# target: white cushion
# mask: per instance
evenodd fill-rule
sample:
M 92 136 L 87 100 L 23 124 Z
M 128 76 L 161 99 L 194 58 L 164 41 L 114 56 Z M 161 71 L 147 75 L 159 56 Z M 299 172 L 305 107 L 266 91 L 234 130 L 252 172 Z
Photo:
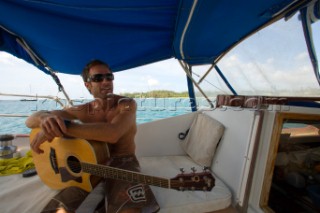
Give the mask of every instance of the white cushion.
M 191 126 L 188 134 L 185 140 L 181 142 L 181 146 L 185 151 L 194 161 L 203 166 L 211 167 L 211 166 L 217 145 L 222 136 L 224 132 L 224 127 L 221 123 L 205 114 L 199 113 L 195 118 Z
M 210 191 L 179 191 L 172 189 L 168 189 L 151 186 L 151 187 L 160 206 L 160 212 L 171 213 L 181 212 L 186 213 L 194 213 L 209 212 L 227 208 L 231 203 L 231 193 L 227 186 L 215 176 L 215 187 Z M 185 169 L 185 173 L 190 173 L 193 166 L 198 170 L 195 172 L 202 172 L 202 168 L 195 163 L 190 157 L 185 155 L 186 156 L 171 156 L 149 157 L 139 157 L 142 173 L 158 177 L 168 178 L 169 179 L 173 178 L 180 173 L 180 169 L 181 167 Z

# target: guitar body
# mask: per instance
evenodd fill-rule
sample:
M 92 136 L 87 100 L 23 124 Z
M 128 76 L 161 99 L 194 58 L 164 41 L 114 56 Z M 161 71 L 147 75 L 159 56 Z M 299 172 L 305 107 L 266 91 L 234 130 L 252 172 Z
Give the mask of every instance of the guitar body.
M 114 167 L 106 166 L 105 163 L 109 157 L 109 150 L 105 143 L 96 141 L 90 142 L 84 139 L 66 138 L 57 137 L 51 142 L 46 141 L 39 146 L 45 152 L 40 154 L 33 152 L 33 160 L 35 164 L 37 172 L 41 180 L 48 186 L 54 189 L 62 189 L 71 186 L 75 186 L 83 189 L 89 192 L 99 181 L 101 177 L 121 180 L 139 184 L 144 184 L 183 191 L 188 190 L 193 190 L 209 191 L 215 186 L 215 179 L 209 171 L 205 171 L 198 173 L 193 172 L 189 174 L 185 173 L 180 174 L 170 180 L 165 178 L 156 177 Z M 33 129 L 30 134 L 30 142 L 36 136 L 40 129 Z M 136 192 L 132 194 L 141 194 Z
M 82 171 L 80 164 L 80 162 L 84 162 L 92 164 L 101 164 L 105 163 L 109 156 L 107 145 L 101 142 L 88 142 L 87 140 L 75 138 L 61 138 L 56 137 L 51 143 L 47 141 L 40 145 L 40 148 L 45 152 L 40 154 L 33 152 L 33 160 L 36 166 L 37 173 L 42 181 L 51 188 L 56 189 L 62 189 L 71 186 L 79 187 L 89 192 L 99 180 L 95 177 L 91 177 L 91 175 Z M 30 134 L 30 142 L 40 130 L 41 129 L 33 129 Z

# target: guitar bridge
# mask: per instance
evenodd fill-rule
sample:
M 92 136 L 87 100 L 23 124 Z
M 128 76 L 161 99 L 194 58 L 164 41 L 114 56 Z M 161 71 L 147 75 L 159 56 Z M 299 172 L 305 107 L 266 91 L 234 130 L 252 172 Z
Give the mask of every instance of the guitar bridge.
M 81 176 L 79 177 L 74 176 L 68 172 L 68 171 L 65 167 L 61 167 L 63 168 L 60 168 L 61 177 L 61 181 L 64 182 L 73 181 L 71 180 L 78 182 L 78 183 L 82 183 L 83 181 Z
M 51 166 L 55 173 L 56 174 L 60 173 L 59 172 L 58 166 L 57 164 L 57 160 L 56 156 L 55 149 L 54 150 L 51 146 L 50 151 L 50 156 L 49 154 L 50 162 Z

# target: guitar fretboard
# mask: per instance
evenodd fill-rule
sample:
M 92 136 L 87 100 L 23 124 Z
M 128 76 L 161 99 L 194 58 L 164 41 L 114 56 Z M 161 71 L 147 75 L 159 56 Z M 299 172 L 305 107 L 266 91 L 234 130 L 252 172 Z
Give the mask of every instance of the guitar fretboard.
M 110 167 L 109 166 L 92 164 L 82 162 L 81 165 L 82 171 L 93 175 L 105 178 L 117 179 L 134 183 L 140 183 L 148 185 L 151 185 L 164 188 L 170 188 L 170 180 L 168 179 L 162 178 L 146 175 L 136 172 L 123 170 L 118 168 Z

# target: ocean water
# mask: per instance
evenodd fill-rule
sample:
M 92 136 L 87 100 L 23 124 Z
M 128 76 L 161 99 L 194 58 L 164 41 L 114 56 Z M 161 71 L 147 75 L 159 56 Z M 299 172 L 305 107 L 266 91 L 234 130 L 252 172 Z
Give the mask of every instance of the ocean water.
M 190 102 L 188 98 L 139 98 L 135 99 L 138 107 L 137 112 L 137 123 L 139 124 L 156 120 L 180 115 L 191 112 Z M 61 109 L 62 107 L 53 100 L 40 100 L 32 101 L 8 100 L 0 100 L 0 114 L 30 115 L 35 112 L 41 110 L 50 110 Z M 8 117 L 0 116 L 0 134 L 27 134 L 31 131 L 25 125 L 26 117 Z M 85 101 L 78 101 L 74 104 L 80 104 Z

